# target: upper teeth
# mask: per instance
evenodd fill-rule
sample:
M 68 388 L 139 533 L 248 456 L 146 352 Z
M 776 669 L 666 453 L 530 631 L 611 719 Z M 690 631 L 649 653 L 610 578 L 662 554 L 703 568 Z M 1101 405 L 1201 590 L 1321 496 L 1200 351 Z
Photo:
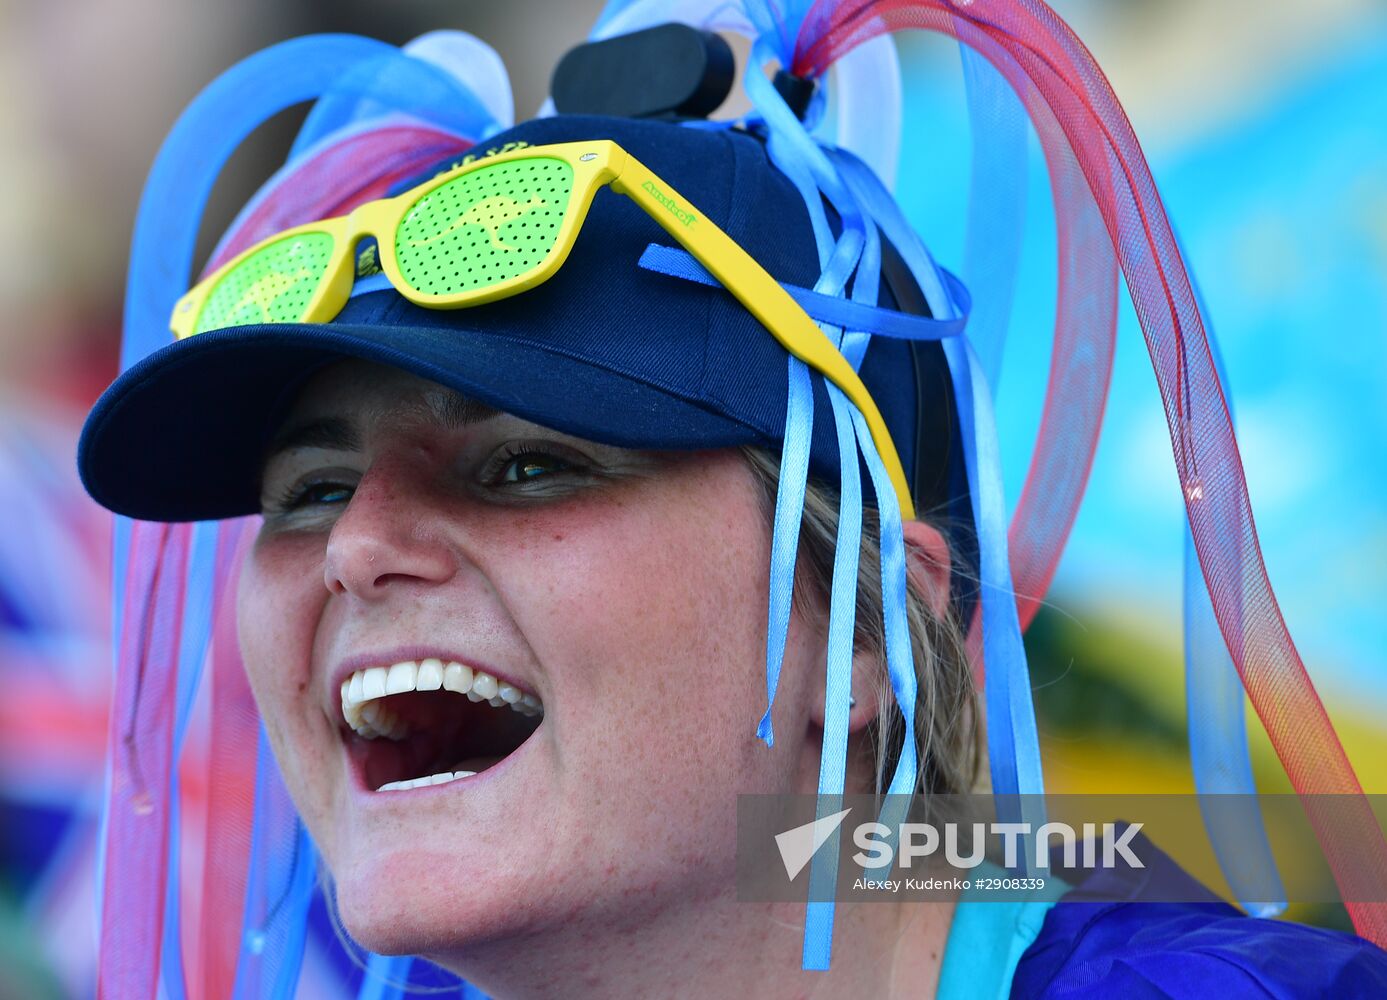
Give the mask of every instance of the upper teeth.
M 542 707 L 538 699 L 483 671 L 455 662 L 444 663 L 441 659 L 429 658 L 419 661 L 408 661 L 356 671 L 341 684 L 342 710 L 346 722 L 363 737 L 370 739 L 385 737 L 398 740 L 408 734 L 408 726 L 382 700 L 385 696 L 415 691 L 435 691 L 441 689 L 465 695 L 473 702 L 486 701 L 495 708 L 506 704 L 513 710 L 527 716 L 541 715 Z

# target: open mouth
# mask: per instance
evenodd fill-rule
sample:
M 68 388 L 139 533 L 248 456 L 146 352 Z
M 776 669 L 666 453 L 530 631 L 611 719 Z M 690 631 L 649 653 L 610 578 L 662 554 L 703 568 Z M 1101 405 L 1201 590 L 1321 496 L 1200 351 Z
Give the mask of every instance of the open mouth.
M 437 785 L 471 777 L 490 768 L 514 752 L 538 729 L 544 715 L 540 699 L 483 671 L 455 662 L 427 659 L 357 670 L 341 683 L 343 721 L 356 733 L 354 757 L 362 764 L 365 784 L 374 791 L 385 792 Z

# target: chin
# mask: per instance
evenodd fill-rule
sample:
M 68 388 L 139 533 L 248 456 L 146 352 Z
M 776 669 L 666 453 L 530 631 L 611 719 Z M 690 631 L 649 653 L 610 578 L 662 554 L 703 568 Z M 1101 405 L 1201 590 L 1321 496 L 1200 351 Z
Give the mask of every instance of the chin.
M 536 886 L 527 887 L 512 877 L 493 872 L 489 877 L 462 865 L 449 869 L 440 864 L 436 854 L 420 856 L 398 853 L 349 865 L 345 871 L 334 871 L 337 906 L 345 929 L 360 946 L 380 954 L 459 955 L 499 940 L 515 940 L 542 929 L 545 914 L 554 912 L 553 900 L 535 898 Z
M 450 893 L 436 882 L 423 890 L 415 883 L 391 879 L 353 877 L 337 880 L 337 906 L 343 925 L 353 940 L 370 951 L 384 955 L 423 954 L 464 950 L 494 933 L 481 917 L 481 907 L 471 906 L 461 893 Z

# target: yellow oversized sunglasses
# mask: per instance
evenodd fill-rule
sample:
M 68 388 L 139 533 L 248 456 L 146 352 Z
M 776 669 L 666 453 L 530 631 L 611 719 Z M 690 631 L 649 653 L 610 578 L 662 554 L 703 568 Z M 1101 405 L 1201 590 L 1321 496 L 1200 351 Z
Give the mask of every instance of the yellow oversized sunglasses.
M 201 280 L 177 302 L 169 325 L 180 339 L 210 330 L 264 323 L 326 323 L 337 315 L 349 299 L 355 278 L 355 249 L 367 237 L 377 241 L 380 266 L 398 292 L 416 305 L 442 310 L 477 305 L 520 293 L 547 281 L 565 262 L 597 190 L 604 185 L 630 198 L 687 250 L 792 354 L 823 374 L 861 411 L 893 485 L 904 519 L 915 516 L 906 477 L 884 420 L 863 382 L 820 328 L 786 290 L 740 246 L 620 145 L 608 139 L 520 148 L 464 164 L 396 196 L 363 204 L 347 215 L 291 228 L 255 244 Z

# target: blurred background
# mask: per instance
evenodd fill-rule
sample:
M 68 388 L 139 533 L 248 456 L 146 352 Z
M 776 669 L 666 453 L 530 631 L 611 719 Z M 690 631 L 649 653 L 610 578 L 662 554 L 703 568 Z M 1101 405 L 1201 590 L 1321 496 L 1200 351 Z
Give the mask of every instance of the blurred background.
M 353 31 L 400 43 L 436 27 L 464 28 L 496 47 L 510 71 L 520 119 L 539 108 L 558 56 L 583 38 L 603 5 L 597 1 L 319 0 L 106 0 L 5 0 L 0 10 L 0 518 L 0 997 L 89 995 L 94 969 L 96 850 L 109 688 L 109 524 L 79 491 L 72 462 L 81 416 L 116 371 L 126 252 L 143 177 L 178 111 L 221 70 L 268 43 L 305 32 Z M 1232 386 L 1245 469 L 1269 572 L 1291 631 L 1368 792 L 1387 792 L 1387 662 L 1387 138 L 1387 8 L 1370 0 L 1056 0 L 1054 6 L 1088 44 L 1125 104 L 1201 283 Z M 1139 330 L 1128 310 L 1120 332 L 1107 420 L 1086 500 L 1051 594 L 1028 636 L 1049 782 L 1054 791 L 1189 791 L 1180 639 L 1182 507 L 1163 415 Z M 907 136 L 900 170 L 929 170 L 930 189 L 905 206 L 944 265 L 960 270 L 968 137 L 957 50 L 936 40 L 901 35 L 911 106 L 925 124 Z M 998 405 L 1010 501 L 1019 495 L 1043 400 L 1054 301 L 1053 226 L 1038 156 L 1032 162 L 1025 255 Z M 214 195 L 203 235 L 205 250 L 284 157 L 303 112 L 285 112 L 239 151 Z M 1288 787 L 1253 718 L 1254 765 L 1263 788 Z M 1343 927 L 1343 912 L 1325 906 L 1296 916 Z

